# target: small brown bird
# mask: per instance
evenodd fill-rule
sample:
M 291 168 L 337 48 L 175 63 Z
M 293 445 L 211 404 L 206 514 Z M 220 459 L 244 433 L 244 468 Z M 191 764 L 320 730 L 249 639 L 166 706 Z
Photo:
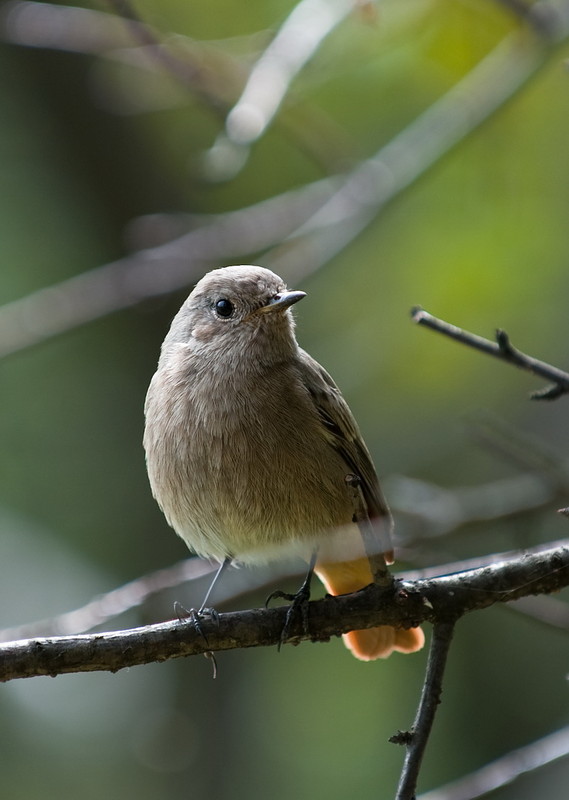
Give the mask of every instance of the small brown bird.
M 298 553 L 308 561 L 316 553 L 315 571 L 331 595 L 353 592 L 372 582 L 372 574 L 358 527 L 354 522 L 354 492 L 345 481 L 348 474 L 357 474 L 370 519 L 383 527 L 384 539 L 389 537 L 391 518 L 368 451 L 349 408 L 331 377 L 296 341 L 291 306 L 305 296 L 304 292 L 290 291 L 276 274 L 258 266 L 233 266 L 214 270 L 199 281 L 174 319 L 163 344 L 157 370 L 150 383 L 145 406 L 146 423 L 144 439 L 148 472 L 152 491 L 171 526 L 193 551 L 205 557 L 253 564 Z M 424 636 L 421 628 L 401 629 L 382 626 L 344 634 L 344 641 L 356 657 L 365 661 L 389 656 L 392 651 L 413 652 L 423 647 Z

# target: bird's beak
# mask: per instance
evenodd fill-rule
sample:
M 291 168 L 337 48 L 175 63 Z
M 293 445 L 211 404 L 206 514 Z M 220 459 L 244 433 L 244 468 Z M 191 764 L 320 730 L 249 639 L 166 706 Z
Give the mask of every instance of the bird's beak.
M 306 293 L 302 291 L 283 291 L 274 296 L 268 303 L 268 304 L 258 309 L 259 313 L 269 313 L 275 311 L 281 311 L 286 309 L 306 296 Z

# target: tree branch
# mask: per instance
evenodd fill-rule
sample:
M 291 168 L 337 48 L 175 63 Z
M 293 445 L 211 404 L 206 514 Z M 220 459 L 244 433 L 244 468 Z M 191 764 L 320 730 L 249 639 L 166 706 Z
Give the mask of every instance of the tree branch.
M 396 800 L 415 800 L 416 787 L 420 768 L 442 692 L 442 682 L 447 659 L 454 630 L 454 622 L 435 623 L 431 644 L 427 668 L 420 701 L 412 730 L 404 734 L 400 733 L 390 739 L 394 743 L 404 743 L 407 747 L 406 755 L 396 796 Z
M 496 330 L 496 343 L 462 329 L 433 316 L 419 306 L 413 308 L 411 314 L 414 321 L 419 324 L 427 327 L 475 349 L 514 365 L 519 368 L 530 372 L 552 382 L 554 385 L 532 393 L 531 398 L 536 399 L 555 399 L 561 395 L 569 392 L 569 373 L 529 356 L 518 350 L 512 345 L 506 332 L 500 329 Z
M 524 555 L 497 564 L 452 575 L 410 582 L 396 581 L 393 590 L 386 591 L 373 584 L 354 594 L 327 598 L 309 603 L 308 634 L 301 623 L 291 625 L 287 643 L 297 643 L 304 639 L 323 642 L 343 632 L 385 624 L 397 627 L 412 627 L 428 620 L 437 624 L 456 619 L 465 613 L 532 594 L 545 594 L 569 585 L 569 543 L 548 550 Z M 98 670 L 116 671 L 125 667 L 207 652 L 249 647 L 277 645 L 280 641 L 287 612 L 286 607 L 219 614 L 217 618 L 200 621 L 201 633 L 191 623 L 169 622 L 130 630 L 97 634 L 24 640 L 0 645 L 0 680 Z

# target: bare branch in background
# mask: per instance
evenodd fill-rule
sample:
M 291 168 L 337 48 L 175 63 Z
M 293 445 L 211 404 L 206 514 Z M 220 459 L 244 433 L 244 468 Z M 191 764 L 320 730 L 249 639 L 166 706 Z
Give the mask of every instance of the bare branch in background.
M 556 25 L 550 41 L 539 38 L 529 40 L 525 31 L 510 34 L 457 84 L 372 157 L 354 169 L 328 202 L 288 239 L 302 239 L 292 247 L 290 241 L 268 253 L 264 259 L 273 269 L 287 275 L 308 274 L 318 269 L 342 250 L 376 217 L 385 205 L 396 197 L 522 90 L 569 36 L 569 5 L 555 15 Z
M 132 5 L 121 0 L 108 0 L 122 16 L 76 7 L 69 7 L 26 0 L 11 0 L 0 11 L 0 29 L 3 39 L 18 45 L 97 55 L 100 59 L 90 72 L 91 89 L 98 105 L 113 114 L 125 115 L 146 113 L 187 104 L 194 95 L 209 109 L 224 117 L 239 94 L 246 79 L 249 62 L 269 33 L 262 32 L 246 37 L 234 37 L 231 42 L 240 41 L 239 50 L 246 44 L 248 49 L 245 56 L 235 56 L 230 53 L 231 45 L 222 48 L 221 44 L 194 40 L 182 35 L 160 34 L 137 14 Z M 350 137 L 323 109 L 299 101 L 279 117 L 280 128 L 296 147 L 327 172 L 336 171 L 337 165 L 353 160 L 357 149 Z M 108 71 L 100 68 L 103 59 L 134 68 L 139 74 L 131 73 L 119 80 L 111 80 Z M 164 81 L 147 80 L 148 71 L 164 75 Z M 200 165 L 201 177 L 205 177 Z
M 45 619 L 11 628 L 0 630 L 0 641 L 5 641 L 42 636 L 57 636 L 80 633 L 90 630 L 143 604 L 154 594 L 209 574 L 217 569 L 219 565 L 197 558 L 190 558 L 168 568 L 159 570 L 130 582 L 95 598 L 82 607 L 59 615 L 50 619 Z
M 499 4 L 510 11 L 516 16 L 531 26 L 540 36 L 549 36 L 554 34 L 556 17 L 555 10 L 550 6 L 541 2 L 535 2 L 523 0 L 494 0 Z
M 183 59 L 176 57 L 169 48 L 164 47 L 160 37 L 149 27 L 145 24 L 136 11 L 130 0 L 108 0 L 109 4 L 128 24 L 134 38 L 139 44 L 147 49 L 151 57 L 165 70 L 174 77 L 183 85 L 189 87 L 194 95 L 220 115 L 225 114 L 227 104 L 211 92 L 211 81 L 205 73 L 203 67 L 187 58 Z
M 3 7 L 0 16 L 3 33 L 8 41 L 25 46 L 47 48 L 115 58 L 140 67 L 152 66 L 165 72 L 186 88 L 208 108 L 223 117 L 229 105 L 219 89 L 217 78 L 202 60 L 192 56 L 190 49 L 182 50 L 183 57 L 162 41 L 162 36 L 140 18 L 127 0 L 108 0 L 120 16 L 78 7 L 67 7 L 25 0 L 13 0 Z M 133 40 L 138 46 L 133 48 Z
M 320 181 L 305 188 L 294 190 L 247 208 L 213 217 L 211 222 L 176 239 L 75 276 L 51 287 L 40 290 L 0 307 L 0 356 L 5 356 L 34 345 L 100 317 L 137 304 L 144 299 L 175 291 L 198 280 L 209 268 L 225 263 L 228 258 L 247 256 L 253 251 L 281 239 L 320 204 L 324 195 L 329 193 L 328 181 Z
M 206 174 L 213 180 L 227 180 L 234 177 L 246 162 L 250 146 L 264 134 L 276 115 L 296 76 L 314 55 L 325 39 L 345 18 L 354 8 L 353 0 L 301 0 L 284 22 L 272 41 L 253 67 L 241 96 L 229 113 L 226 122 L 225 131 L 220 134 L 212 147 L 205 155 Z
M 409 515 L 411 521 L 420 525 L 419 534 L 398 529 L 398 540 L 404 546 L 408 546 L 417 540 L 431 539 L 446 536 L 464 525 L 503 519 L 543 508 L 552 503 L 562 495 L 557 486 L 552 486 L 548 478 L 537 473 L 528 473 L 473 486 L 455 487 L 448 489 L 419 479 L 402 476 L 391 476 L 386 483 L 393 510 Z M 569 476 L 565 496 L 569 490 Z
M 11 0 L 0 11 L 0 30 L 5 40 L 18 45 L 97 55 L 101 58 L 92 68 L 90 80 L 96 103 L 110 113 L 121 115 L 141 114 L 186 105 L 194 95 L 209 109 L 224 116 L 240 93 L 249 69 L 249 63 L 261 45 L 269 36 L 269 32 L 258 32 L 246 37 L 233 37 L 220 43 L 194 40 L 180 34 L 160 34 L 137 14 L 130 3 L 109 0 L 126 18 L 103 12 L 24 0 Z M 336 171 L 339 165 L 355 160 L 357 148 L 345 130 L 322 109 L 298 100 L 279 117 L 280 128 L 295 146 L 326 172 Z M 134 68 L 139 74 L 123 75 L 121 80 L 112 80 L 107 70 L 100 69 L 103 59 Z M 234 56 L 230 51 L 238 41 L 240 51 L 246 43 L 246 55 Z M 164 81 L 147 80 L 147 72 L 163 74 Z M 201 164 L 198 169 L 205 178 Z
M 412 310 L 412 319 L 419 324 L 430 328 L 468 346 L 509 363 L 521 369 L 532 373 L 555 384 L 531 395 L 533 399 L 555 399 L 561 395 L 569 392 L 569 373 L 525 354 L 513 347 L 505 331 L 497 329 L 495 343 L 457 327 L 435 317 L 421 308 L 417 307 Z
M 286 224 L 276 216 L 268 220 L 268 233 L 247 227 L 244 234 L 240 230 L 235 242 L 227 234 L 240 213 L 247 215 L 249 210 L 229 212 L 226 223 L 222 217 L 204 230 L 195 231 L 161 246 L 132 255 L 37 292 L 0 308 L 0 356 L 15 352 L 105 315 L 133 305 L 147 297 L 176 290 L 197 280 L 207 269 L 272 246 L 261 262 L 281 273 L 290 282 L 297 282 L 323 265 L 351 242 L 380 212 L 387 202 L 391 201 L 515 95 L 557 51 L 556 47 L 537 38 L 532 40 L 520 32 L 509 36 L 460 82 L 375 155 L 344 177 L 335 176 L 310 184 L 266 201 L 286 210 Z M 569 35 L 569 6 L 556 19 L 554 42 L 561 43 Z
M 116 16 L 99 11 L 77 7 L 68 7 L 28 0 L 10 0 L 1 8 L 0 19 L 4 36 L 10 42 L 28 47 L 47 48 L 87 54 L 103 55 L 107 50 L 129 47 L 132 43 L 132 36 Z
M 524 747 L 514 750 L 464 777 L 437 789 L 418 795 L 416 800 L 474 800 L 510 783 L 529 772 L 550 764 L 569 755 L 569 725 Z
M 397 543 L 400 556 L 415 563 L 423 563 L 429 556 L 430 542 L 450 535 L 466 525 L 504 520 L 556 507 L 567 502 L 569 494 L 569 461 L 561 457 L 540 440 L 487 413 L 477 413 L 466 418 L 467 431 L 474 440 L 492 454 L 524 471 L 510 477 L 491 480 L 481 484 L 446 488 L 411 476 L 392 475 L 383 480 L 393 511 L 397 513 Z M 441 559 L 441 553 L 437 552 L 436 558 Z

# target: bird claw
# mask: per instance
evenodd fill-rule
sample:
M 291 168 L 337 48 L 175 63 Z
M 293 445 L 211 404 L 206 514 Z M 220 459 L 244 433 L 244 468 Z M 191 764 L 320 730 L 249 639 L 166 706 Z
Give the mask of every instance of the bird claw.
M 269 608 L 268 607 L 270 603 L 273 599 L 284 599 L 292 603 L 297 595 L 291 593 L 285 592 L 281 590 L 275 590 L 266 598 L 265 603 L 265 608 Z
M 208 647 L 209 645 L 208 640 L 200 624 L 201 620 L 207 618 L 212 620 L 216 626 L 219 626 L 219 613 L 213 608 L 207 607 L 203 607 L 198 610 L 193 608 L 189 609 L 185 608 L 180 602 L 174 601 L 174 610 L 180 622 L 190 622 L 197 634 L 201 636 Z
M 302 635 L 308 635 L 308 615 L 310 595 L 310 584 L 304 583 L 296 594 L 289 593 L 279 590 L 272 592 L 267 598 L 265 602 L 266 608 L 274 598 L 284 599 L 290 602 L 290 606 L 287 610 L 285 621 L 277 648 L 280 651 L 282 645 L 286 643 L 289 638 L 291 628 L 299 612 L 300 613 L 302 624 Z

